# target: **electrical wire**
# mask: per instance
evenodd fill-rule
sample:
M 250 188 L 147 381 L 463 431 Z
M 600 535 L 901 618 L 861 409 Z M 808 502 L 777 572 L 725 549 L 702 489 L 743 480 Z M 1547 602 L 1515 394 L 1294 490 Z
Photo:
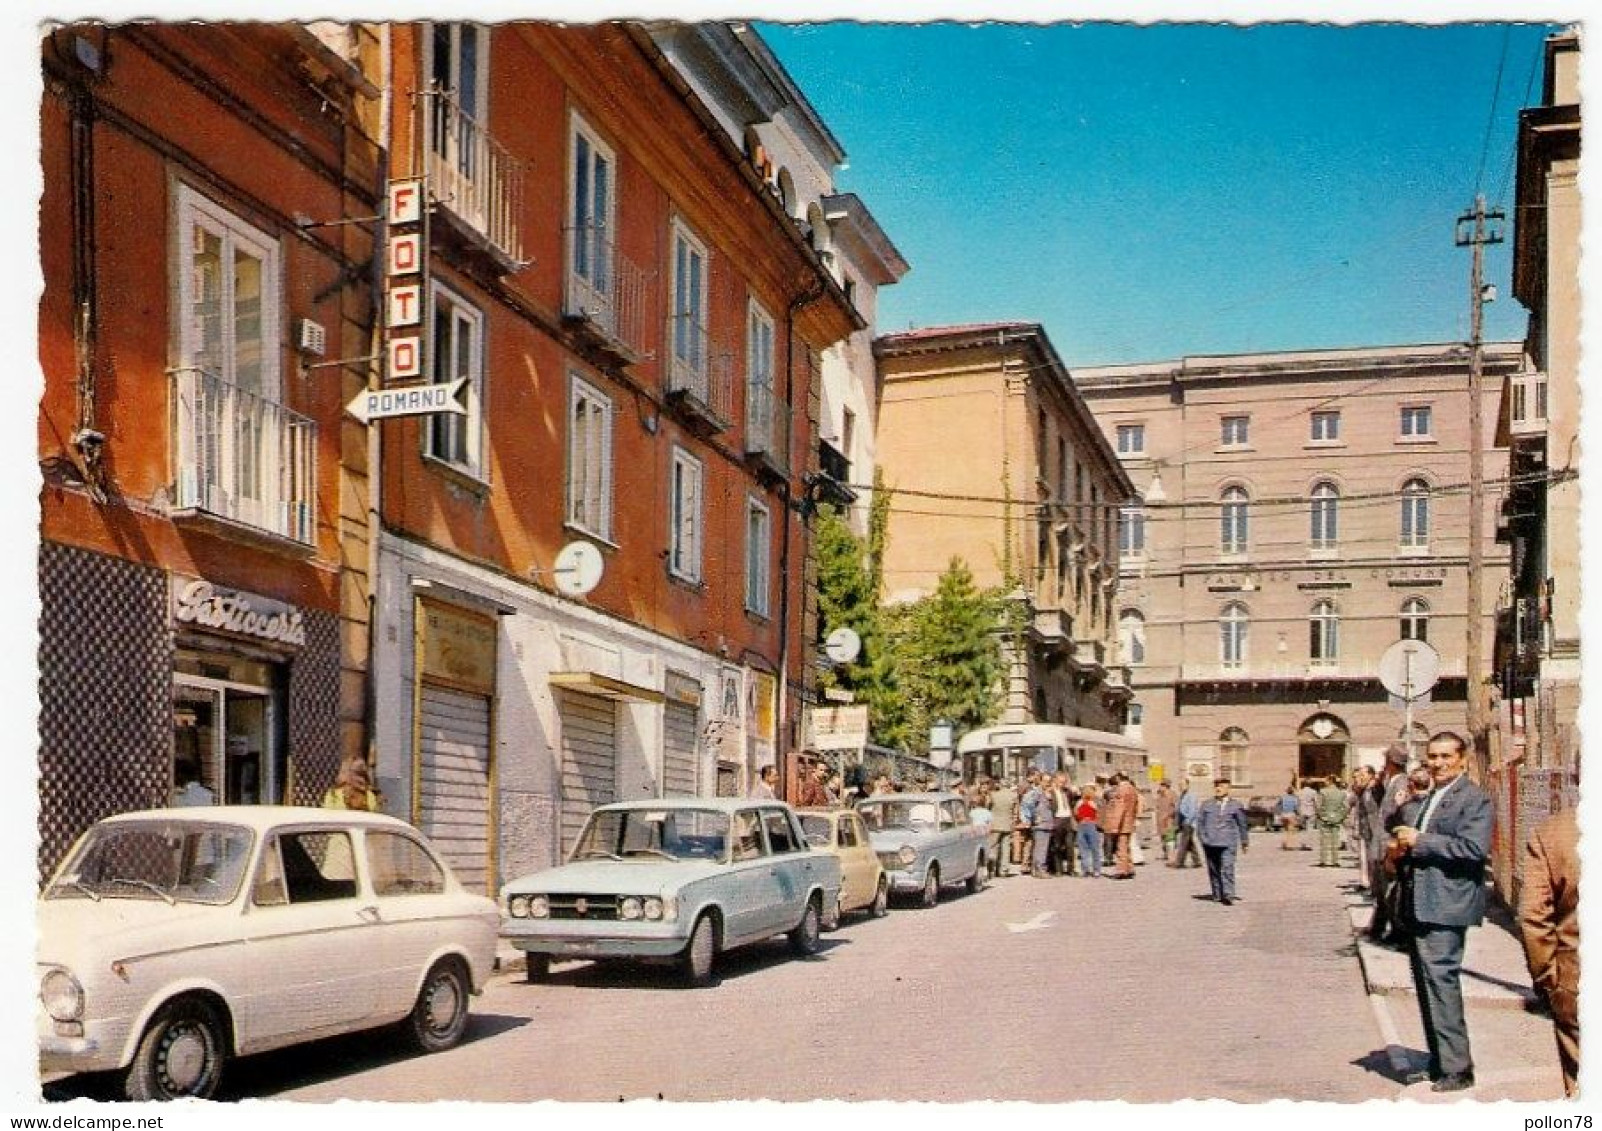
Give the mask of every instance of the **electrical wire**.
M 1504 29 L 1495 82 L 1486 125 L 1473 194 L 1478 197 L 1481 191 L 1485 167 L 1488 157 L 1490 143 L 1496 117 L 1503 77 L 1513 24 L 1506 24 Z

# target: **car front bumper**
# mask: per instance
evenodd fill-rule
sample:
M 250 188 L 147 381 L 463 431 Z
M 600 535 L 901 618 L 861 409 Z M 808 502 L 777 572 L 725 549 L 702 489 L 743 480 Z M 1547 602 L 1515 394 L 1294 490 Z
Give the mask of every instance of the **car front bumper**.
M 65 1035 L 57 1031 L 56 1023 L 42 1012 L 36 1016 L 36 1033 L 40 1074 L 97 1072 L 119 1068 L 118 1055 L 125 1043 L 124 1034 L 111 1031 L 111 1027 L 88 1023 L 81 1035 Z
M 885 869 L 884 874 L 891 892 L 917 892 L 923 890 L 927 873 L 927 864 L 920 864 L 912 868 L 891 870 Z
M 661 958 L 675 956 L 684 950 L 689 940 L 679 923 L 553 920 L 511 919 L 503 919 L 501 937 L 519 951 L 556 957 L 581 958 Z

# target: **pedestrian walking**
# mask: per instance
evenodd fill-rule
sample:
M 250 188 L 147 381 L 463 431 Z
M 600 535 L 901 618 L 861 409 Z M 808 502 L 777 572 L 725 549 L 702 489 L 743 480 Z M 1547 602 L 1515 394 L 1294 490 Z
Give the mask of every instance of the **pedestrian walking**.
M 1436 1093 L 1471 1089 L 1476 1082 L 1461 992 L 1461 973 L 1467 929 L 1482 922 L 1485 908 L 1484 871 L 1489 854 L 1494 816 L 1491 798 L 1466 776 L 1467 743 L 1456 733 L 1443 731 L 1431 736 L 1426 749 L 1426 764 L 1433 782 L 1430 791 L 1410 804 L 1392 836 L 1402 867 L 1399 877 L 1404 897 L 1399 904 L 1403 925 L 1411 939 L 1410 958 L 1422 1025 L 1429 1048 L 1428 1076 Z
M 1281 850 L 1296 850 L 1300 844 L 1298 833 L 1298 818 L 1299 804 L 1294 785 L 1288 785 L 1285 792 L 1276 804 L 1275 817 L 1282 831 Z
M 1325 867 L 1338 867 L 1342 829 L 1348 813 L 1347 793 L 1337 778 L 1332 777 L 1325 782 L 1318 794 L 1316 809 L 1319 835 L 1319 859 L 1316 866 Z
M 1078 857 L 1081 875 L 1087 878 L 1099 877 L 1101 873 L 1101 834 L 1097 823 L 1099 808 L 1094 787 L 1086 787 L 1079 795 L 1074 814 L 1077 824 Z
M 1297 791 L 1299 833 L 1313 828 L 1316 821 L 1317 791 L 1312 779 L 1303 779 Z M 1298 846 L 1300 850 L 1309 851 L 1313 848 L 1302 836 L 1298 835 Z
M 1237 852 L 1248 851 L 1249 827 L 1245 806 L 1230 796 L 1231 783 L 1227 777 L 1220 777 L 1214 780 L 1214 797 L 1200 806 L 1197 822 L 1197 834 L 1206 858 L 1209 881 L 1213 899 L 1225 906 L 1231 906 L 1236 898 L 1235 868 Z
M 1050 796 L 1044 787 L 1043 776 L 1039 770 L 1031 770 L 1027 779 L 1029 787 L 1020 803 L 1019 812 L 1020 823 L 1028 827 L 1032 835 L 1032 853 L 1030 875 L 1036 878 L 1046 878 L 1049 874 L 1046 867 L 1050 838 L 1055 822 Z
M 1520 890 L 1518 911 L 1522 940 L 1533 984 L 1552 1014 L 1566 1096 L 1575 1095 L 1580 1051 L 1579 1018 L 1577 1008 L 1580 977 L 1579 864 L 1576 809 L 1563 810 L 1539 825 L 1527 843 L 1523 883 Z
M 1176 823 L 1177 827 L 1174 854 L 1168 866 L 1176 868 L 1189 866 L 1200 867 L 1202 862 L 1196 831 L 1196 823 L 1200 808 L 1200 799 L 1190 788 L 1188 777 L 1182 784 L 1176 808 Z
M 1138 814 L 1138 792 L 1127 776 L 1120 771 L 1113 776 L 1109 799 L 1104 807 L 1104 829 L 1111 839 L 1114 861 L 1113 879 L 1131 879 L 1135 876 L 1130 846 Z
M 1177 832 L 1177 810 L 1178 798 L 1166 778 L 1158 783 L 1154 799 L 1154 824 L 1165 861 L 1169 860 Z
M 990 790 L 991 826 L 991 843 L 989 867 L 993 875 L 1004 877 L 1015 874 L 1012 866 L 1014 837 L 1014 827 L 1017 821 L 1018 793 L 1009 782 L 1003 780 Z

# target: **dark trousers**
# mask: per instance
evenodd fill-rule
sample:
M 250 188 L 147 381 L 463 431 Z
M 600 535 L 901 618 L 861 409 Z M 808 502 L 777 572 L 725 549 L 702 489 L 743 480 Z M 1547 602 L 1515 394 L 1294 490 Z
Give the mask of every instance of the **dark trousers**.
M 1420 924 L 1412 935 L 1410 951 L 1412 971 L 1422 1024 L 1428 1045 L 1430 1059 L 1429 1070 L 1433 1077 L 1471 1072 L 1473 1068 L 1460 982 L 1467 927 Z
M 1235 898 L 1235 861 L 1237 849 L 1234 845 L 1219 846 L 1203 845 L 1212 895 L 1216 899 Z
M 1390 933 L 1392 926 L 1388 912 L 1388 894 L 1390 886 L 1395 882 L 1394 877 L 1386 875 L 1383 850 L 1371 865 L 1370 874 L 1370 891 L 1374 906 L 1372 916 L 1367 931 L 1371 938 L 1380 939 Z
M 1058 817 L 1052 831 L 1048 864 L 1052 871 L 1065 875 L 1072 873 L 1074 869 L 1075 845 L 1075 822 L 1070 818 Z
M 1182 825 L 1178 831 L 1173 856 L 1171 863 L 1178 868 L 1184 866 L 1188 858 L 1198 866 L 1202 863 L 1194 825 Z

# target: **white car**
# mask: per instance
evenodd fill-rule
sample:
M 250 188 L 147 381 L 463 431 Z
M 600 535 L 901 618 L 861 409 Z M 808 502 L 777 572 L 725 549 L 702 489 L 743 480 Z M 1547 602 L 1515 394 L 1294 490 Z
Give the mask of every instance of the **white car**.
M 492 968 L 499 914 L 492 899 L 465 891 L 421 834 L 400 820 L 377 814 L 306 808 L 235 806 L 134 812 L 102 820 L 83 835 L 58 869 L 38 903 L 40 1003 L 37 1028 L 43 1074 L 122 1070 L 129 1099 L 144 1100 L 213 1095 L 228 1059 L 356 1030 L 403 1022 L 413 1041 L 427 1052 L 453 1047 L 466 1029 L 470 995 L 480 992 Z

